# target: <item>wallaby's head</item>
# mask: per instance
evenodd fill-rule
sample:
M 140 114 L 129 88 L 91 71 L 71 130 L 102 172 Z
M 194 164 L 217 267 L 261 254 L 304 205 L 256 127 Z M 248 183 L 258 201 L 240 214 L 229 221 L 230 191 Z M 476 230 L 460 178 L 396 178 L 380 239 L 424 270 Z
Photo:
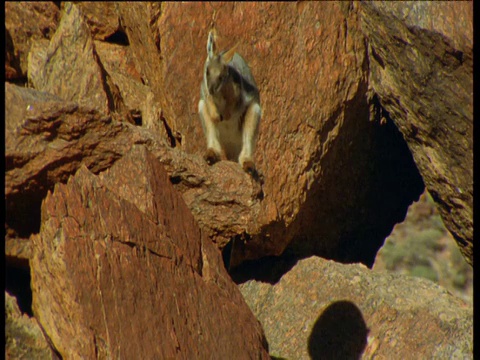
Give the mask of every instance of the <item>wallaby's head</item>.
M 217 53 L 217 49 L 214 32 L 210 30 L 207 43 L 207 52 L 208 56 L 205 71 L 205 80 L 209 93 L 213 95 L 219 92 L 228 79 L 229 75 L 228 70 L 228 64 L 232 59 L 235 53 L 235 50 L 238 45 L 238 43 L 227 51 L 222 51 L 221 53 Z

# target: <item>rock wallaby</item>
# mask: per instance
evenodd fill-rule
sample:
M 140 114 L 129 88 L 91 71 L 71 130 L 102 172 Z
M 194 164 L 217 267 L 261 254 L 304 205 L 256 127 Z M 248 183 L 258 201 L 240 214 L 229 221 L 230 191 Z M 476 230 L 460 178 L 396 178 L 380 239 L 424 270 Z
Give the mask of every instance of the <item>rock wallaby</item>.
M 245 171 L 251 174 L 255 173 L 254 156 L 255 146 L 262 109 L 261 110 L 259 92 L 251 71 L 246 62 L 235 50 L 238 44 L 228 50 L 217 52 L 215 35 L 214 31 L 209 31 L 207 46 L 207 57 L 204 67 L 203 79 L 200 91 L 200 100 L 198 104 L 198 111 L 207 142 L 207 149 L 205 156 L 207 163 L 212 164 L 223 159 L 238 161 Z

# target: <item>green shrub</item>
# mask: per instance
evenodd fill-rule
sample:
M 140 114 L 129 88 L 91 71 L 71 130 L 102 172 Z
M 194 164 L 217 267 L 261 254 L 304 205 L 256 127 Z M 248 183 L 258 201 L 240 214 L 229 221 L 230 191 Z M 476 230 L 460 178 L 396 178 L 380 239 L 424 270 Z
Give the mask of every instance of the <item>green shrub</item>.
M 410 271 L 410 274 L 413 276 L 425 278 L 435 282 L 438 282 L 438 275 L 434 269 L 429 266 L 421 265 L 416 265 L 418 266 L 414 266 Z

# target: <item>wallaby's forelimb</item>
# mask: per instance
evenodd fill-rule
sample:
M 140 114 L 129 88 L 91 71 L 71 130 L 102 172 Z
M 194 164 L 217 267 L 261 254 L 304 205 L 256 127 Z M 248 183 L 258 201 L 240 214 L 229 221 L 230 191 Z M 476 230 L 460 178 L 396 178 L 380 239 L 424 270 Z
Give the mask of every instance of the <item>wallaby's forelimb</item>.
M 244 122 L 242 132 L 242 148 L 241 152 L 239 156 L 239 162 L 245 171 L 251 172 L 255 169 L 253 157 L 258 130 L 259 125 L 261 116 L 261 108 L 259 104 L 254 102 L 249 105 L 245 114 Z
M 199 113 L 203 129 L 206 136 L 207 142 L 207 151 L 205 155 L 205 159 L 210 165 L 220 160 L 225 157 L 223 150 L 219 141 L 219 135 L 218 130 L 216 126 L 216 122 L 218 122 L 219 117 L 217 112 L 217 120 L 209 114 L 209 107 L 207 101 L 209 100 L 199 100 Z

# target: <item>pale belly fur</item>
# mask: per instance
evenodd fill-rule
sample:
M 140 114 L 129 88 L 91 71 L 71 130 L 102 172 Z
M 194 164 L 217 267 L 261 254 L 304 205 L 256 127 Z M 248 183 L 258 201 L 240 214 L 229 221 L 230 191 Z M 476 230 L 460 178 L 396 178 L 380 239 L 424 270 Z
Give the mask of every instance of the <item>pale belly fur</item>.
M 241 129 L 239 125 L 239 119 L 230 119 L 222 121 L 217 124 L 217 128 L 219 133 L 219 137 L 218 138 L 222 146 L 225 151 L 226 155 L 229 160 L 237 161 L 240 153 L 242 149 L 242 134 Z

